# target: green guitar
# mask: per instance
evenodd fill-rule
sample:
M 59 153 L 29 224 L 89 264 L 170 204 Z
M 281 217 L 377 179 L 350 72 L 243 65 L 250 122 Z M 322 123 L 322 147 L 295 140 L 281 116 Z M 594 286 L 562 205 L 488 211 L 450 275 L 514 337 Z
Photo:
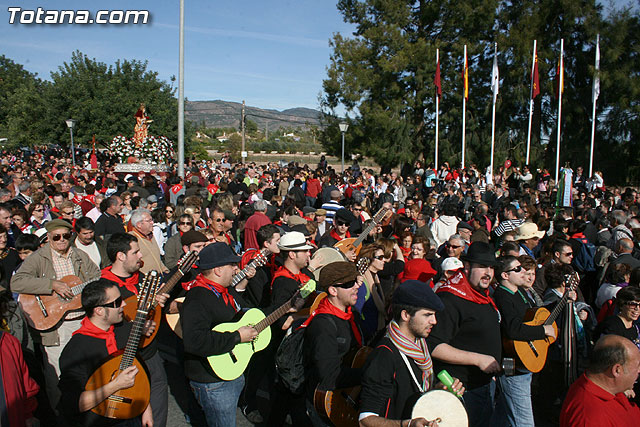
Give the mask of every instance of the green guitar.
M 208 361 L 212 369 L 219 378 L 227 381 L 234 380 L 244 373 L 253 354 L 266 348 L 271 338 L 271 331 L 269 326 L 285 314 L 293 307 L 300 309 L 308 296 L 316 290 L 316 284 L 315 280 L 309 280 L 284 304 L 266 317 L 261 310 L 253 308 L 247 311 L 238 322 L 220 324 L 214 327 L 212 331 L 221 332 L 233 332 L 244 326 L 253 326 L 258 331 L 258 335 L 250 342 L 237 344 L 231 351 L 223 354 L 209 356 Z

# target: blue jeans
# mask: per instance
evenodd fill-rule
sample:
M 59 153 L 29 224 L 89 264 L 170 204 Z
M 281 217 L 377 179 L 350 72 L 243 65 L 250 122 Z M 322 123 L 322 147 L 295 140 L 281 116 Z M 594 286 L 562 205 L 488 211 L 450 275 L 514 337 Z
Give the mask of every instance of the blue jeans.
M 472 390 L 466 390 L 463 396 L 464 400 L 464 405 L 467 411 L 469 419 L 469 427 L 493 427 L 492 420 L 494 405 L 495 382 L 492 380 L 490 383 Z
M 238 400 L 244 386 L 244 376 L 241 376 L 236 379 L 231 381 L 223 381 L 211 383 L 201 383 L 190 380 L 190 385 L 197 400 L 204 412 L 209 427 L 227 427 L 236 425 L 236 411 Z
M 531 397 L 531 389 L 532 373 L 529 373 L 511 376 L 500 376 L 498 380 L 500 389 L 500 395 L 496 411 L 502 412 L 501 421 L 504 421 L 501 425 L 513 427 L 535 427 Z

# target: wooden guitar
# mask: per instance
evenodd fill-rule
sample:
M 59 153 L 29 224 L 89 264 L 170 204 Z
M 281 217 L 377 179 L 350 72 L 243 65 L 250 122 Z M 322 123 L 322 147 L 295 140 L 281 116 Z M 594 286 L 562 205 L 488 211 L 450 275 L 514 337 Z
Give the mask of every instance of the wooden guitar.
M 357 268 L 360 275 L 364 275 L 370 264 L 371 260 L 367 258 L 360 258 L 356 263 Z M 326 292 L 320 292 L 315 298 L 309 309 L 309 313 L 313 313 L 317 308 L 320 302 L 327 297 Z
M 360 251 L 362 247 L 363 242 L 367 237 L 384 218 L 387 214 L 389 212 L 386 208 L 382 208 L 375 214 L 371 222 L 365 227 L 360 235 L 356 238 L 349 238 L 343 239 L 335 244 L 333 247 L 339 250 L 346 255 L 349 251 L 354 250 L 357 256 Z
M 237 323 L 222 323 L 213 328 L 213 332 L 233 332 L 244 326 L 252 326 L 258 331 L 258 335 L 250 342 L 237 344 L 231 351 L 223 354 L 209 356 L 208 361 L 215 374 L 222 379 L 228 381 L 238 378 L 246 369 L 253 354 L 266 348 L 270 341 L 271 337 L 270 325 L 287 313 L 293 307 L 299 309 L 308 295 L 315 291 L 316 282 L 311 278 L 285 303 L 266 317 L 262 311 L 254 308 L 247 311 Z
M 109 383 L 123 371 L 134 364 L 138 369 L 133 387 L 120 390 L 109 396 L 91 411 L 106 418 L 127 419 L 137 417 L 147 408 L 150 398 L 150 382 L 144 367 L 136 358 L 137 351 L 149 310 L 151 310 L 159 286 L 160 276 L 156 271 L 152 271 L 143 278 L 137 306 L 137 313 L 125 349 L 113 355 L 96 370 L 89 379 L 84 390 L 95 390 Z
M 360 384 L 357 386 L 327 391 L 316 388 L 314 395 L 314 406 L 319 415 L 331 421 L 335 426 L 339 427 L 343 426 L 347 427 L 358 426 L 359 410 L 359 399 L 361 388 Z M 354 354 L 351 364 L 351 368 L 361 368 L 374 348 L 368 347 L 362 347 Z
M 542 370 L 546 362 L 549 346 L 557 339 L 552 337 L 545 337 L 544 339 L 529 341 L 519 341 L 503 339 L 503 345 L 506 353 L 515 358 L 519 364 L 531 372 L 536 373 Z M 579 283 L 579 277 L 577 273 L 566 276 L 565 281 L 567 287 L 562 297 L 557 303 L 552 312 L 543 307 L 533 308 L 528 310 L 523 320 L 524 324 L 532 326 L 548 325 L 552 325 L 557 337 L 558 330 L 555 321 L 560 314 L 567 303 L 569 292 L 575 290 Z
M 96 278 L 83 283 L 80 278 L 74 275 L 68 275 L 59 280 L 63 282 L 70 288 L 74 296 L 70 299 L 66 299 L 54 292 L 50 295 L 20 294 L 18 300 L 25 314 L 28 324 L 33 328 L 40 331 L 45 331 L 53 329 L 63 320 L 67 313 L 74 311 L 82 311 L 81 296 L 82 291 L 86 285 L 99 279 L 100 278 Z
M 231 282 L 231 286 L 234 287 L 247 277 L 247 271 L 251 268 L 257 268 L 266 264 L 269 260 L 271 253 L 268 249 L 263 249 L 240 271 L 234 275 Z M 178 337 L 182 338 L 182 330 L 179 311 L 176 313 L 166 313 L 165 316 L 166 321 L 169 326 Z M 180 297 L 173 300 L 180 306 L 184 301 L 184 297 Z
M 198 257 L 198 253 L 190 251 L 181 258 L 178 263 L 178 269 L 164 285 L 159 289 L 158 293 L 169 293 L 183 276 L 189 272 L 196 261 Z M 153 341 L 159 329 L 162 317 L 162 310 L 157 307 L 157 302 L 153 301 L 152 306 L 147 317 L 156 323 L 156 328 L 152 334 L 148 337 L 144 336 L 140 342 L 141 347 L 146 347 Z M 127 304 L 124 309 L 124 316 L 126 321 L 132 321 L 137 315 L 137 301 L 138 297 L 135 294 L 124 300 Z

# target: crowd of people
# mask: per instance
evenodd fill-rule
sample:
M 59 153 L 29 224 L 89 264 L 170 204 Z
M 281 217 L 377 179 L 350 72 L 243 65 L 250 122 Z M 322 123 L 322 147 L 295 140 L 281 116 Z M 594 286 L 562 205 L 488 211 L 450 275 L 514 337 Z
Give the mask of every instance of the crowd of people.
M 362 390 L 352 403 L 356 426 L 437 426 L 437 420 L 411 416 L 416 400 L 430 390 L 445 389 L 461 398 L 471 426 L 593 425 L 632 426 L 640 419 L 635 382 L 640 371 L 640 198 L 635 188 L 605 187 L 601 172 L 587 178 L 580 167 L 563 171 L 568 180 L 559 188 L 546 170 L 532 171 L 507 163 L 495 174 L 415 163 L 399 172 L 361 168 L 356 162 L 341 175 L 327 165 L 230 163 L 228 158 L 186 162 L 184 180 L 174 172 L 115 173 L 116 160 L 101 152 L 99 170 L 73 166 L 66 152 L 46 147 L 0 155 L 0 356 L 0 414 L 13 425 L 167 426 L 169 391 L 175 398 L 190 425 L 235 426 L 237 407 L 254 425 L 332 426 L 331 412 L 318 403 L 318 395 L 359 386 Z M 270 341 L 236 376 L 209 357 L 227 354 L 235 370 L 242 343 L 257 343 L 265 328 L 251 323 L 223 331 L 212 329 L 237 320 L 251 307 L 270 315 Z M 129 419 L 111 418 L 98 408 L 129 399 L 113 395 L 147 382 L 149 404 Z M 156 307 L 142 323 L 136 321 L 136 305 L 147 297 L 148 276 L 161 275 L 166 286 L 151 294 Z M 96 384 L 93 377 L 107 359 L 130 357 L 108 382 Z M 543 365 L 532 369 L 514 343 L 526 343 Z M 302 307 L 291 303 L 314 279 L 317 287 Z M 360 364 L 351 361 L 364 347 L 371 349 Z M 556 322 L 532 321 L 535 310 Z M 142 342 L 131 349 L 132 335 Z M 442 370 L 453 378 L 443 383 Z

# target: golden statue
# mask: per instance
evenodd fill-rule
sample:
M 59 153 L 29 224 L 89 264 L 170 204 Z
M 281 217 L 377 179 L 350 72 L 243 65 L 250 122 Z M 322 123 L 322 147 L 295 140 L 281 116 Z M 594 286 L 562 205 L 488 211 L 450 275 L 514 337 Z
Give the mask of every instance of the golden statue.
M 137 148 L 140 148 L 148 135 L 148 130 L 149 124 L 153 122 L 147 115 L 146 117 L 146 111 L 144 103 L 141 103 L 139 108 L 134 117 L 136 118 L 136 124 L 134 128 L 134 135 L 133 140 Z

